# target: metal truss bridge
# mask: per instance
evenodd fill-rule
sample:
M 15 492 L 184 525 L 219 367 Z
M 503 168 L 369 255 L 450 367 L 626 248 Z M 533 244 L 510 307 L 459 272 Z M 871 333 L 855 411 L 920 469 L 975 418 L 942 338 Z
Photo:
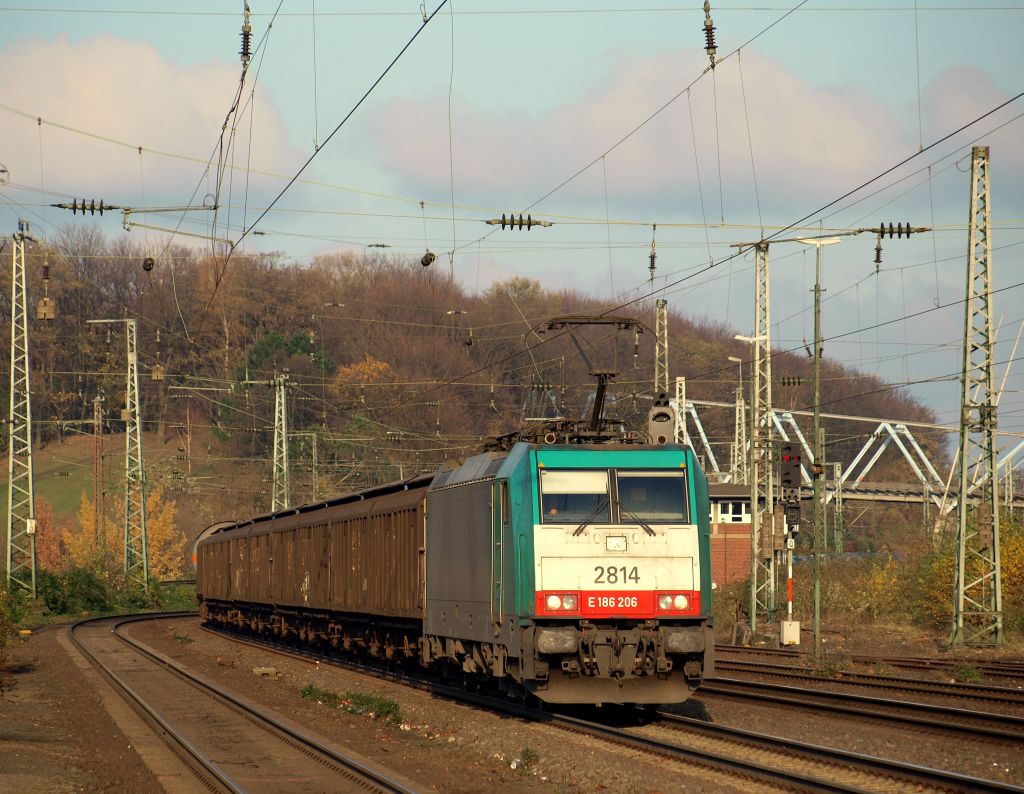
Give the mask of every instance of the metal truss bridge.
M 931 430 L 957 435 L 961 429 L 956 426 L 839 414 L 823 413 L 821 418 L 864 423 L 873 428 L 865 434 L 863 445 L 845 468 L 840 463 L 826 462 L 826 469 L 833 476 L 826 480 L 826 502 L 836 498 L 885 502 L 910 503 L 931 502 L 943 516 L 957 509 L 956 487 L 951 488 L 950 475 L 944 480 L 914 435 L 914 430 Z M 692 444 L 703 457 L 709 479 L 721 483 L 739 483 L 742 478 L 737 461 L 731 460 L 728 468 L 723 468 L 717 458 L 701 421 L 698 407 L 737 408 L 734 403 L 684 399 L 681 411 L 677 401 L 672 401 L 678 418 L 676 437 Z M 790 410 L 769 412 L 773 430 L 782 442 L 799 444 L 806 462 L 801 467 L 802 483 L 810 488 L 813 451 L 795 417 L 812 417 L 811 411 Z M 866 477 L 890 448 L 907 462 L 917 481 L 908 483 L 866 481 Z M 1024 462 L 1024 435 L 1017 433 L 999 433 L 1010 440 L 1010 445 L 997 459 L 997 476 L 1012 484 L 1013 472 Z M 978 491 L 988 478 L 978 461 L 970 461 L 968 499 Z M 1015 495 L 1011 486 L 1002 490 L 1005 503 L 1014 507 L 1024 507 L 1024 494 Z M 740 440 L 734 440 L 732 448 L 744 448 Z

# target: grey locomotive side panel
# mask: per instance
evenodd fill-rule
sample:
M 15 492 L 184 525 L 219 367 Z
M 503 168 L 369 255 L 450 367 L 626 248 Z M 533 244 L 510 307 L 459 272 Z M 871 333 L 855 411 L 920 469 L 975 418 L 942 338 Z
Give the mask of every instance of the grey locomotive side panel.
M 429 497 L 426 560 L 427 575 L 425 633 L 485 642 L 493 641 L 494 634 L 489 615 L 490 603 L 492 548 L 490 494 L 492 484 L 488 481 L 432 492 Z

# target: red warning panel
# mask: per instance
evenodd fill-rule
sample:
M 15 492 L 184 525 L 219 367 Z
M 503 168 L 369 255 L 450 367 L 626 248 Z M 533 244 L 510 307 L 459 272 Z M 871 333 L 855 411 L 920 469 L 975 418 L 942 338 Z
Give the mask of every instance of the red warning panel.
M 635 616 L 633 617 L 653 616 L 655 609 L 655 594 L 651 591 L 585 591 L 581 593 L 580 602 L 580 611 L 583 616 L 588 617 Z

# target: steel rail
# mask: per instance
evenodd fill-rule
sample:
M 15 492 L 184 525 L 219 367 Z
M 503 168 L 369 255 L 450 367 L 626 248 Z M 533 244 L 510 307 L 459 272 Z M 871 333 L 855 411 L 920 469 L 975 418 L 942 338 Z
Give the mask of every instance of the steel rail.
M 141 614 L 111 618 L 100 618 L 77 622 L 74 626 L 94 621 L 111 620 L 114 624 L 111 630 L 112 634 L 135 651 L 215 700 L 226 704 L 254 724 L 273 734 L 306 754 L 340 768 L 345 773 L 361 778 L 357 783 L 369 783 L 380 790 L 400 794 L 414 794 L 416 790 L 379 768 L 320 743 L 310 735 L 284 723 L 254 704 L 223 690 L 199 675 L 189 672 L 172 661 L 119 631 L 121 626 L 142 621 L 197 616 L 195 612 Z M 110 669 L 106 673 L 123 692 L 131 692 L 132 702 L 137 702 L 161 729 L 179 742 L 207 768 L 211 768 L 222 786 L 233 792 L 246 790 L 233 782 L 228 774 L 194 747 L 175 729 L 146 704 L 137 693 Z M 89 658 L 102 667 L 102 663 L 86 650 Z
M 808 690 L 776 684 L 717 678 L 713 682 L 702 685 L 697 695 L 709 694 L 842 714 L 868 719 L 879 720 L 972 736 L 983 736 L 1015 742 L 1024 742 L 1024 718 L 906 701 L 891 701 L 860 695 L 819 690 Z M 899 710 L 912 713 L 899 715 Z
M 244 789 L 238 787 L 224 771 L 148 705 L 140 695 L 93 654 L 75 634 L 81 625 L 96 623 L 111 618 L 89 618 L 75 622 L 68 628 L 68 638 L 82 655 L 97 671 L 129 704 L 159 736 L 174 754 L 205 786 L 213 791 L 244 794 Z M 182 617 L 195 613 L 177 613 Z
M 760 662 L 751 662 L 731 660 L 716 660 L 716 672 L 748 673 L 780 678 L 786 678 L 847 686 L 858 686 L 926 693 L 938 696 L 1024 705 L 1024 691 L 1011 688 L 962 683 L 931 682 L 894 676 L 888 676 L 843 671 L 842 679 L 828 678 L 815 675 L 813 669 Z
M 937 671 L 952 670 L 961 665 L 970 667 L 979 672 L 995 677 L 1024 678 L 1024 659 L 990 660 L 954 659 L 943 659 L 930 657 L 892 656 L 864 654 L 853 654 L 846 657 L 850 662 L 858 664 L 883 664 L 891 667 L 915 670 Z M 766 656 L 779 658 L 808 659 L 812 656 L 808 652 L 787 648 L 755 648 L 725 644 L 716 644 L 716 653 L 745 655 Z
M 305 752 L 320 756 L 350 772 L 364 778 L 382 790 L 399 794 L 415 794 L 416 790 L 375 765 L 355 758 L 323 744 L 301 730 L 286 724 L 249 701 L 225 691 L 197 674 L 189 672 L 169 659 L 138 642 L 119 633 L 115 628 L 114 633 L 131 647 L 207 694 L 231 705 L 246 716 L 252 716 L 263 726 L 269 726 L 284 735 L 286 741 L 300 745 Z M 143 617 L 130 619 L 122 622 L 128 623 L 147 619 Z
M 842 784 L 833 779 L 807 776 L 712 752 L 681 747 L 614 727 L 562 714 L 542 710 L 502 698 L 469 692 L 463 689 L 358 664 L 307 649 L 298 649 L 273 641 L 268 642 L 220 628 L 202 627 L 218 636 L 312 664 L 325 663 L 411 686 L 464 703 L 552 725 L 720 771 L 753 781 L 817 792 L 863 792 L 862 788 Z M 1024 788 L 932 768 L 808 744 L 776 737 L 769 737 L 658 711 L 656 716 L 664 722 L 772 749 L 800 753 L 811 762 L 839 763 L 859 773 L 882 774 L 918 784 L 938 785 L 945 789 L 1023 794 Z
M 937 786 L 945 790 L 980 792 L 1013 792 L 1017 794 L 1024 792 L 1022 787 L 919 765 L 879 758 L 772 736 L 768 736 L 741 729 L 723 726 L 665 712 L 657 711 L 658 718 L 668 723 L 736 740 L 746 741 L 769 747 L 781 754 L 800 755 L 811 759 L 852 766 L 869 772 L 875 771 L 917 784 Z
M 327 663 L 347 670 L 380 678 L 426 691 L 462 703 L 533 721 L 539 721 L 587 735 L 597 735 L 602 738 L 639 749 L 668 756 L 761 783 L 796 787 L 800 790 L 849 794 L 860 790 L 836 785 L 830 780 L 809 779 L 777 769 L 767 769 L 757 764 L 680 747 L 637 736 L 606 726 L 552 713 L 507 699 L 479 694 L 421 678 L 368 666 L 302 648 L 289 647 L 278 641 L 237 634 L 224 628 L 203 626 L 203 630 L 264 651 L 314 664 Z

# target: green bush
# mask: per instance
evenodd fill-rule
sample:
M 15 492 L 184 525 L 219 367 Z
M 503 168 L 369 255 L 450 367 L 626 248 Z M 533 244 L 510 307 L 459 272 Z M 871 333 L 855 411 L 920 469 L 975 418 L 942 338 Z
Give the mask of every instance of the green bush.
M 108 583 L 96 570 L 86 567 L 70 567 L 58 572 L 42 570 L 37 576 L 37 590 L 39 599 L 49 613 L 64 615 L 73 615 L 85 612 L 109 612 L 114 606 Z
M 148 603 L 151 607 L 166 611 L 192 611 L 197 609 L 195 585 L 189 584 L 161 584 L 157 582 L 151 582 Z
M 77 616 L 84 612 L 95 613 L 127 612 L 157 609 L 168 611 L 189 611 L 196 609 L 195 590 L 192 585 L 161 585 L 153 580 L 148 591 L 138 582 L 126 579 L 120 574 L 112 578 L 105 573 L 94 568 L 73 566 L 57 571 L 41 570 L 37 575 L 37 591 L 40 605 L 51 615 Z M 12 601 L 9 595 L 6 601 L 0 601 L 0 609 L 12 612 L 14 622 L 19 622 L 30 606 Z
M 31 600 L 26 593 L 10 593 L 0 585 L 0 647 L 4 644 L 5 638 L 15 633 L 19 624 L 24 620 L 31 610 Z

